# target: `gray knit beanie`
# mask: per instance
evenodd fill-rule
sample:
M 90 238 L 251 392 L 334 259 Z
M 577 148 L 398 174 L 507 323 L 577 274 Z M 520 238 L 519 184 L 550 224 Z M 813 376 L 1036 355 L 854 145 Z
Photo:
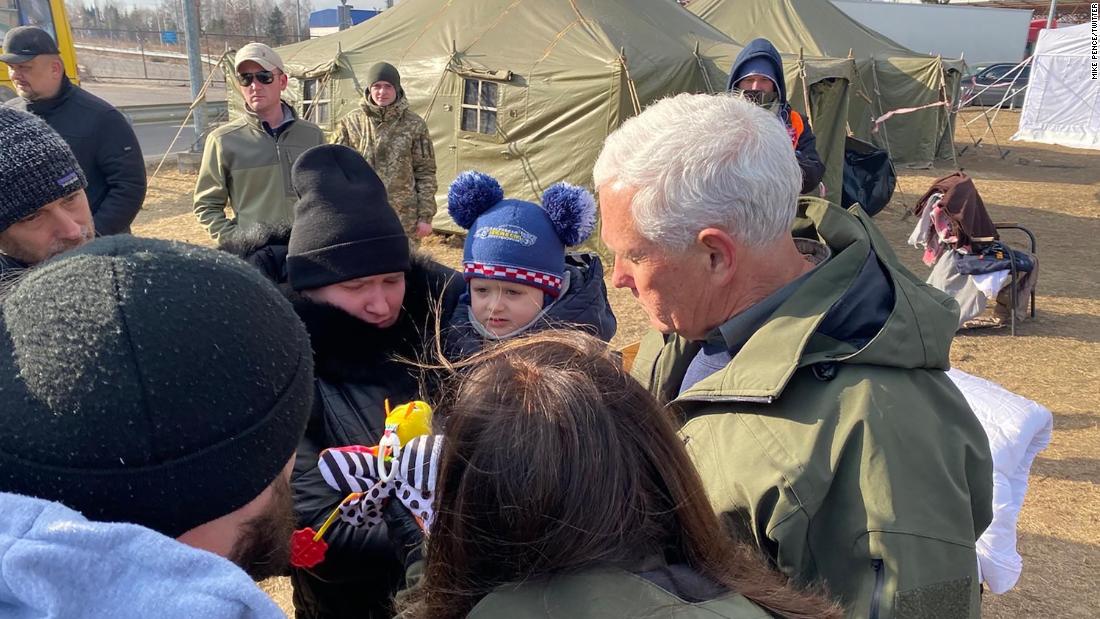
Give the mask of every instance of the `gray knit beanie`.
M 0 108 L 0 232 L 46 205 L 87 186 L 85 176 L 68 144 L 42 120 L 32 114 L 9 108 Z
M 93 520 L 137 523 L 173 537 L 234 511 L 256 498 L 283 470 L 303 434 L 313 401 L 313 364 L 309 336 L 286 298 L 252 266 L 224 252 L 166 241 L 118 235 L 99 239 L 30 270 L 13 288 L 0 311 L 0 490 L 60 502 Z

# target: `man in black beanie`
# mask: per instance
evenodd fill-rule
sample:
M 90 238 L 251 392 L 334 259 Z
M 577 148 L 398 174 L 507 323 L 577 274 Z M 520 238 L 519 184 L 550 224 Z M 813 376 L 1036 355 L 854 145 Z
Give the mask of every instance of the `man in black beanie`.
M 58 502 L 95 521 L 135 523 L 232 560 L 257 579 L 284 572 L 293 524 L 288 479 L 313 400 L 313 366 L 308 335 L 289 304 L 272 284 L 243 262 L 222 252 L 166 241 L 117 236 L 99 240 L 31 270 L 11 288 L 0 314 L 0 490 Z M 245 377 L 226 389 L 227 374 Z
M 0 107 L 0 278 L 90 241 L 94 236 L 93 220 L 85 190 L 87 184 L 83 172 L 67 143 L 43 121 L 28 113 Z
M 302 153 L 292 169 L 292 183 L 299 197 L 287 246 L 274 235 L 256 241 L 254 247 L 240 244 L 230 247 L 280 283 L 309 332 L 317 371 L 315 409 L 299 449 L 292 482 L 299 525 L 318 528 L 344 497 L 329 487 L 317 466 L 319 452 L 328 447 L 377 444 L 385 425 L 385 400 L 394 406 L 416 399 L 432 399 L 431 389 L 422 394 L 420 368 L 407 362 L 433 350 L 436 324 L 447 324 L 465 285 L 457 272 L 411 250 L 404 229 L 389 202 L 384 183 L 358 152 L 341 145 L 322 145 Z M 404 583 L 404 567 L 391 547 L 385 526 L 365 531 L 360 527 L 333 526 L 325 536 L 329 546 L 324 562 L 312 568 L 291 571 L 297 619 L 392 617 L 391 598 Z

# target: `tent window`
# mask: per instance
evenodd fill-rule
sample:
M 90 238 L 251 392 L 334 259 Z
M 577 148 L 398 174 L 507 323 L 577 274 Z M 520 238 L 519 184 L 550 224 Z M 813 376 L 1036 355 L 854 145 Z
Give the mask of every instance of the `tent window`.
M 324 86 L 319 79 L 307 79 L 302 81 L 302 116 L 309 119 L 318 124 L 327 124 L 330 120 L 330 100 Z
M 463 99 L 461 110 L 461 130 L 489 134 L 496 134 L 496 128 L 499 86 L 496 82 L 471 79 L 465 79 Z

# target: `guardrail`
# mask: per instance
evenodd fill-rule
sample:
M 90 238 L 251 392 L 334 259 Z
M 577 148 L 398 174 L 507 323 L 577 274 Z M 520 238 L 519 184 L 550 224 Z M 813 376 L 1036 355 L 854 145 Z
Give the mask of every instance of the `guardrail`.
M 75 42 L 74 47 L 79 50 L 95 51 L 104 53 L 108 53 L 167 59 L 179 59 L 186 60 L 190 57 L 185 53 L 153 51 L 149 50 L 120 48 L 89 45 Z M 204 55 L 200 55 L 201 61 L 209 65 L 216 65 L 221 56 Z
M 174 121 L 181 122 L 186 118 L 190 105 L 186 103 L 171 103 L 167 104 L 153 104 L 121 106 L 117 108 L 134 124 Z M 207 101 L 206 106 L 207 114 L 215 117 L 227 115 L 227 103 L 223 101 Z

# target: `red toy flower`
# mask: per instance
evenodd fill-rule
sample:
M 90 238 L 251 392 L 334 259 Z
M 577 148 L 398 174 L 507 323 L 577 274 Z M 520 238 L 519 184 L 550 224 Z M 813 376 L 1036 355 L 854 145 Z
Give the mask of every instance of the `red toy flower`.
M 290 562 L 292 566 L 302 568 L 310 568 L 322 562 L 328 547 L 327 543 L 310 527 L 295 531 L 291 538 L 291 555 Z

